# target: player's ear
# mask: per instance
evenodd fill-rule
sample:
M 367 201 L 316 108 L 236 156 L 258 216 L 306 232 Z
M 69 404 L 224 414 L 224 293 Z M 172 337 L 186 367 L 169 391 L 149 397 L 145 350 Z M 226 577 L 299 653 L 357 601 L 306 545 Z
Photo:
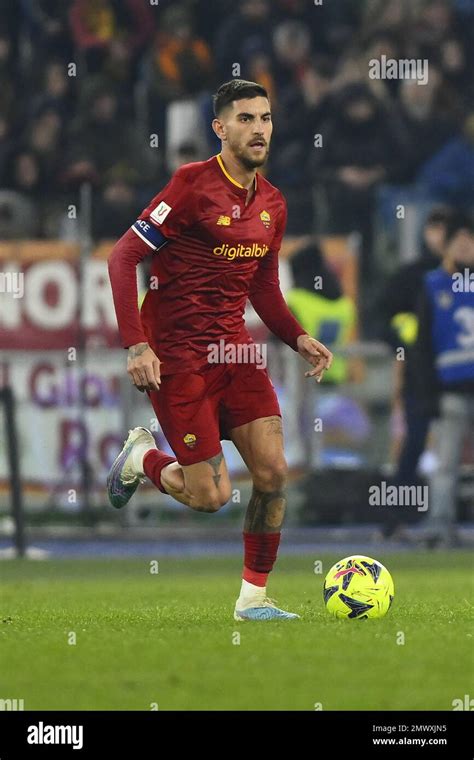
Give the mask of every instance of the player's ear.
M 212 122 L 212 127 L 215 133 L 220 140 L 225 140 L 227 139 L 225 127 L 223 123 L 219 119 L 215 118 Z

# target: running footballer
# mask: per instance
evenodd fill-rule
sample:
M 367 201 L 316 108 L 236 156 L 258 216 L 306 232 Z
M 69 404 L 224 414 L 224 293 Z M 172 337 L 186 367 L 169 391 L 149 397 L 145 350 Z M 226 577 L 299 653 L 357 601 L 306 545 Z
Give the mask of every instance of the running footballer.
M 146 475 L 160 490 L 196 511 L 215 512 L 229 501 L 232 489 L 220 440 L 232 439 L 251 474 L 253 487 L 244 522 L 244 562 L 241 590 L 234 609 L 235 620 L 295 619 L 299 615 L 279 609 L 266 593 L 267 578 L 276 560 L 286 503 L 285 490 L 287 475 L 280 408 L 272 382 L 253 351 L 242 354 L 256 361 L 214 363 L 209 360 L 210 346 L 221 345 L 237 347 L 252 343 L 243 318 L 247 298 L 270 331 L 304 357 L 312 367 L 305 375 L 320 380 L 333 359 L 330 350 L 308 335 L 290 313 L 279 287 L 278 254 L 286 224 L 286 203 L 281 193 L 256 171 L 267 162 L 272 131 L 271 110 L 266 90 L 259 84 L 236 79 L 222 85 L 215 96 L 213 128 L 222 143 L 221 153 L 210 160 L 183 165 L 116 244 L 109 259 L 109 271 L 121 340 L 128 353 L 128 373 L 137 390 L 146 391 L 175 458 L 159 450 L 147 428 L 132 429 L 108 476 L 108 494 L 113 507 L 125 506 Z M 151 274 L 158 286 L 148 290 L 140 313 L 138 308 L 136 266 L 147 254 L 152 256 Z

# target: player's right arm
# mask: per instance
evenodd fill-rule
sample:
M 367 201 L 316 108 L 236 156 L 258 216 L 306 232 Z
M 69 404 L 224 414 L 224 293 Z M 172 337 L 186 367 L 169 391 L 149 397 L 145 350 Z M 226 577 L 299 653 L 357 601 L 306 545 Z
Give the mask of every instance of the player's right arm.
M 130 228 L 120 239 L 113 248 L 108 263 L 109 273 L 118 325 L 123 347 L 128 349 L 127 370 L 133 384 L 140 390 L 159 390 L 160 378 L 160 361 L 149 345 L 148 340 L 141 323 L 138 305 L 136 266 L 150 253 L 150 248 Z
M 150 346 L 142 325 L 138 305 L 136 267 L 147 255 L 156 254 L 169 240 L 176 239 L 191 223 L 193 212 L 193 178 L 187 167 L 181 167 L 162 191 L 157 195 L 132 226 L 114 246 L 108 261 L 109 273 L 119 331 L 123 347 L 128 349 L 127 370 L 133 384 L 140 390 L 159 390 L 160 378 L 160 361 Z

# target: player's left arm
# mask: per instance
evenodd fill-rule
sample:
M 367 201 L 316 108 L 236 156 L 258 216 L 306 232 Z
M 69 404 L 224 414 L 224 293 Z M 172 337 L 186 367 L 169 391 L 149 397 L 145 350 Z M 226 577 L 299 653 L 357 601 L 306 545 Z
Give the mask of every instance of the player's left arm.
M 319 382 L 322 378 L 323 372 L 331 366 L 332 354 L 324 345 L 306 333 L 289 309 L 280 288 L 278 269 L 278 256 L 286 224 L 287 214 L 286 205 L 283 202 L 274 239 L 270 250 L 260 261 L 250 287 L 249 299 L 256 312 L 272 333 L 300 354 L 313 368 L 305 373 L 306 377 L 315 377 Z

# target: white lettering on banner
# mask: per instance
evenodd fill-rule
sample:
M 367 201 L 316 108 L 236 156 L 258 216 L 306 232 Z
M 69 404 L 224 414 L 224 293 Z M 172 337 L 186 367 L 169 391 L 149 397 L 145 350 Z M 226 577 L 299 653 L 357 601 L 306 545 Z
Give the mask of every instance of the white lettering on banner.
M 74 268 L 68 261 L 42 261 L 25 267 L 25 297 L 21 299 L 13 299 L 6 294 L 0 292 L 0 330 L 20 330 L 25 317 L 34 328 L 51 331 L 72 328 L 76 322 L 79 297 L 79 283 L 77 274 Z M 82 313 L 83 327 L 87 329 L 100 329 L 104 327 L 113 330 L 117 328 L 112 295 L 107 269 L 107 262 L 102 260 L 90 260 L 84 265 L 83 282 L 83 308 Z M 3 268 L 4 272 L 14 271 L 17 266 L 11 263 Z
M 111 327 L 116 325 L 112 294 L 105 262 L 91 260 L 85 268 L 84 275 L 84 294 L 83 315 L 84 327 L 91 329 L 97 327 L 105 322 Z
M 20 325 L 21 321 L 22 299 L 13 299 L 4 292 L 0 292 L 0 324 L 4 326 L 5 328 L 14 329 Z M 6 274 L 12 274 L 18 272 L 18 265 L 14 262 L 8 262 L 3 268 L 3 272 Z
M 27 272 L 26 287 L 25 310 L 30 320 L 40 327 L 48 329 L 56 329 L 65 328 L 74 318 L 77 302 L 77 289 L 73 279 L 70 265 L 65 262 L 50 261 L 32 266 Z M 46 299 L 46 289 L 54 286 L 55 294 L 54 303 L 48 303 Z

